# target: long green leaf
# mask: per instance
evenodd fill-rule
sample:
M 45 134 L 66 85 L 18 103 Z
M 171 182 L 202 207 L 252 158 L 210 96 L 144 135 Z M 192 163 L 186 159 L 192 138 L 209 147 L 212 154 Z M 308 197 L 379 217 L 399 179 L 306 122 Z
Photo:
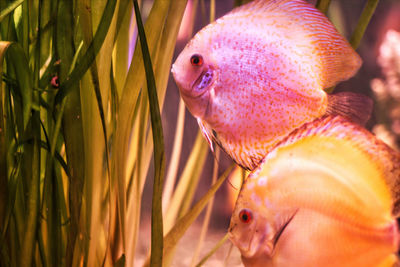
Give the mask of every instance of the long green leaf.
M 137 111 L 138 96 L 144 82 L 145 76 L 145 72 L 143 64 L 143 59 L 140 47 L 140 42 L 136 42 L 135 50 L 131 64 L 124 85 L 120 98 L 116 128 L 112 151 L 114 155 L 112 162 L 113 178 L 116 185 L 118 201 L 118 214 L 120 222 L 123 243 L 123 247 L 126 248 L 126 243 L 125 239 L 127 230 L 125 226 L 126 212 L 126 174 L 128 149 L 134 142 L 130 142 L 132 127 L 135 121 L 135 110 Z M 153 62 L 156 59 L 162 31 L 163 31 L 164 25 L 168 12 L 170 1 L 162 0 L 155 0 L 149 15 L 146 20 L 145 29 L 147 41 Z M 132 255 L 134 251 L 133 249 L 126 254 L 127 258 L 127 262 L 131 263 L 133 259 Z M 141 197 L 141 191 L 136 193 L 133 189 L 131 198 L 136 199 Z M 133 216 L 132 220 L 138 222 L 141 218 Z M 137 233 L 134 233 L 132 240 L 137 240 Z M 137 227 L 132 227 L 134 232 Z M 145 146 L 151 148 L 152 145 Z M 131 149 L 136 149 L 132 145 Z
M 235 0 L 234 3 L 234 7 L 238 7 L 237 6 L 243 5 L 253 0 Z
M 125 0 L 120 3 L 117 25 L 116 39 L 114 48 L 113 59 L 113 70 L 112 75 L 116 85 L 116 89 L 119 95 L 121 92 L 126 78 L 129 65 L 130 34 L 134 25 L 130 25 L 131 23 L 131 18 L 133 14 L 133 4 L 131 0 Z
M 170 73 L 172 58 L 180 25 L 182 20 L 187 2 L 187 0 L 181 0 L 179 1 L 171 1 L 168 13 L 168 17 L 166 19 L 165 26 L 163 30 L 160 45 L 160 50 L 161 52 L 157 60 L 156 72 L 157 82 L 157 86 L 161 107 L 163 107 L 168 80 Z
M 34 112 L 32 123 L 32 133 L 34 136 L 33 149 L 31 150 L 32 154 L 32 161 L 31 159 L 32 166 L 30 166 L 31 176 L 29 187 L 29 192 L 27 200 L 27 209 L 25 229 L 23 237 L 24 241 L 22 245 L 21 254 L 19 261 L 19 266 L 31 266 L 32 264 L 34 254 L 34 250 L 36 242 L 36 237 L 38 221 L 39 217 L 40 191 L 40 127 L 39 122 L 40 120 L 38 112 Z
M 331 0 L 318 0 L 316 5 L 317 9 L 318 9 L 322 12 L 326 14 L 328 10 Z
M 78 82 L 83 76 L 89 68 L 94 61 L 103 43 L 106 36 L 113 17 L 116 4 L 117 0 L 108 0 L 102 18 L 92 42 L 85 53 L 82 57 L 82 60 L 78 63 L 74 69 L 61 85 L 55 99 L 55 104 L 60 104 L 63 99 L 69 92 L 72 88 L 72 86 Z
M 0 149 L 0 210 L 0 233 L 2 233 L 5 225 L 6 207 L 8 199 L 8 192 L 7 161 L 7 150 L 9 145 L 6 141 L 6 132 L 5 132 L 8 121 L 5 115 L 6 113 L 6 104 L 5 93 L 3 87 L 3 82 L 0 82 Z M 0 76 L 3 72 L 3 61 L 5 53 L 10 43 L 11 42 L 0 42 Z M 0 250 L 2 245 L 2 241 L 0 244 Z
M 60 99 L 62 101 L 58 107 L 58 112 L 56 121 L 53 132 L 53 138 L 57 140 L 59 121 L 60 116 L 62 116 L 62 132 L 64 139 L 67 162 L 71 176 L 69 187 L 69 204 L 71 220 L 70 224 L 68 240 L 68 246 L 70 251 L 71 244 L 78 233 L 82 200 L 82 194 L 86 168 L 84 159 L 85 155 L 83 133 L 83 127 L 81 107 L 81 96 L 78 83 L 71 84 L 72 92 L 65 98 Z M 57 13 L 56 32 L 54 39 L 57 57 L 60 61 L 58 76 L 61 84 L 66 83 L 71 78 L 70 74 L 74 56 L 76 53 L 74 39 L 74 30 L 75 26 L 74 19 L 74 10 L 73 3 L 69 0 L 59 0 Z M 59 250 L 57 241 L 50 238 L 51 245 L 47 246 L 54 250 Z M 52 150 L 55 146 L 55 142 L 52 142 Z M 50 257 L 56 257 L 53 252 Z M 52 259 L 51 262 L 54 262 L 58 259 Z M 70 257 L 66 262 L 69 264 Z M 80 80 L 80 77 L 75 78 Z
M 67 164 L 62 156 L 57 152 L 56 151 L 54 155 L 56 160 L 60 165 L 64 171 L 67 176 L 70 177 L 69 169 L 68 168 Z M 49 142 L 48 140 L 45 142 L 42 141 L 40 145 L 42 146 L 40 147 L 46 150 L 50 153 L 51 151 L 49 144 Z
M 168 171 L 166 177 L 166 181 L 163 193 L 163 206 L 164 212 L 168 207 L 171 199 L 172 191 L 175 185 L 178 168 L 180 155 L 181 155 L 182 147 L 183 135 L 185 115 L 185 105 L 182 99 L 180 99 L 179 104 L 177 120 L 176 129 L 173 148 L 169 166 Z
M 28 187 L 26 191 L 28 194 L 26 198 L 26 212 L 24 220 L 24 228 L 23 239 L 21 250 L 21 256 L 18 261 L 20 266 L 28 266 L 32 265 L 34 258 L 34 251 L 36 246 L 39 221 L 40 195 L 41 156 L 41 150 L 40 146 L 41 140 L 40 110 L 32 110 L 30 105 L 29 110 L 24 116 L 24 129 L 23 136 L 32 138 L 33 142 L 24 146 L 23 155 L 24 164 L 27 168 L 22 171 L 28 171 L 28 173 L 23 173 L 23 180 Z M 22 73 L 25 84 L 22 84 L 20 80 L 21 76 L 17 78 L 22 96 L 23 102 L 27 102 L 27 98 L 31 101 L 31 105 L 39 108 L 39 91 L 33 91 L 33 80 L 38 81 L 38 72 L 36 76 L 34 71 L 38 70 L 38 62 L 34 66 L 33 75 L 30 70 L 27 59 L 29 56 L 29 43 L 28 45 L 29 33 L 30 15 L 28 3 L 24 2 L 22 6 L 22 17 L 19 26 L 20 41 L 22 40 L 22 49 L 13 51 L 13 47 L 19 48 L 16 46 L 9 46 L 10 51 L 14 52 L 14 56 L 18 56 L 21 63 L 25 65 L 24 73 Z M 34 54 L 32 52 L 33 58 L 38 58 L 40 46 L 40 41 Z M 19 73 L 17 62 L 13 62 L 15 73 Z
M 200 175 L 204 165 L 206 157 L 210 148 L 199 130 L 197 134 L 197 136 L 191 152 L 187 161 L 185 167 L 177 185 L 171 200 L 170 204 L 166 213 L 165 222 L 166 231 L 169 231 L 178 216 L 179 212 L 185 214 L 191 203 L 186 204 L 187 200 L 185 197 L 189 195 L 190 188 L 194 183 L 199 181 Z M 183 206 L 185 206 L 186 211 L 183 211 Z
M 354 30 L 352 35 L 350 39 L 350 43 L 354 49 L 357 49 L 361 41 L 367 27 L 372 17 L 379 2 L 379 0 L 368 0 L 364 7 L 364 8 L 358 22 L 355 30 Z
M 110 91 L 112 76 L 111 66 L 112 52 L 114 48 L 117 20 L 120 9 L 121 0 L 117 2 L 114 13 L 107 35 L 99 52 L 96 58 L 96 64 L 92 64 L 90 71 L 91 80 L 85 77 L 81 87 L 89 89 L 82 91 L 83 107 L 87 115 L 83 116 L 85 121 L 84 126 L 85 144 L 87 153 L 86 164 L 88 169 L 87 173 L 86 182 L 85 198 L 91 199 L 93 203 L 88 203 L 86 211 L 86 228 L 91 237 L 85 245 L 89 250 L 84 252 L 89 266 L 96 265 L 103 265 L 107 262 L 113 261 L 124 252 L 117 249 L 121 244 L 119 239 L 114 239 L 114 233 L 121 231 L 115 227 L 115 222 L 114 218 L 116 201 L 115 192 L 112 186 L 111 180 L 109 159 L 110 155 L 108 148 L 109 143 L 108 139 L 110 131 L 108 130 L 107 107 L 110 96 Z M 104 17 L 102 15 L 106 7 L 105 2 L 101 0 L 92 1 L 86 0 L 81 2 L 80 12 L 82 21 L 81 26 L 84 36 L 85 43 L 88 45 L 92 42 L 92 30 L 98 27 Z M 107 220 L 111 222 L 105 226 L 104 224 L 105 216 L 109 216 Z M 116 116 L 110 118 L 112 126 L 115 122 Z M 85 8 L 90 5 L 92 12 Z M 105 190 L 107 193 L 107 197 L 102 196 Z M 96 133 L 103 131 L 102 136 Z M 97 234 L 100 229 L 103 234 Z M 99 178 L 103 181 L 99 184 Z
M 0 11 L 0 22 L 9 14 L 13 11 L 25 1 L 26 0 L 16 0 L 10 3 L 9 3 L 7 7 Z
M 150 55 L 147 44 L 144 28 L 141 19 L 140 11 L 137 1 L 135 0 L 134 3 L 135 12 L 138 29 L 146 74 L 148 92 L 150 108 L 150 112 L 154 146 L 154 163 L 155 169 L 153 185 L 151 232 L 151 253 L 150 266 L 162 266 L 163 246 L 163 231 L 162 208 L 162 189 L 165 164 L 164 141 L 157 92 Z
M 207 206 L 202 226 L 199 237 L 198 243 L 195 251 L 193 255 L 191 266 L 195 266 L 194 265 L 201 250 L 202 249 L 204 240 L 207 234 L 208 229 L 212 211 L 213 206 L 214 202 L 214 197 L 212 197 L 207 205 Z M 213 185 L 216 181 L 218 173 L 218 165 L 219 161 L 220 149 L 217 147 L 215 150 L 215 156 L 213 170 L 212 179 L 212 183 Z
M 2 44 L 6 46 L 6 50 L 8 62 L 12 66 L 16 76 L 15 78 L 17 82 L 18 88 L 18 92 L 22 99 L 23 119 L 23 126 L 25 129 L 29 121 L 32 104 L 32 98 L 33 86 L 32 79 L 29 67 L 27 58 L 22 48 L 19 44 L 15 43 L 1 42 Z

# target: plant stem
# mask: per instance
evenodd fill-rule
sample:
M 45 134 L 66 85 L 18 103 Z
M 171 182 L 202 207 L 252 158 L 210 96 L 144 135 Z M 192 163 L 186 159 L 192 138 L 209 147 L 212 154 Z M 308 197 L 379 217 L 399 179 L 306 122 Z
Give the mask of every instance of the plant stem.
M 26 219 L 25 232 L 23 237 L 24 241 L 22 245 L 21 257 L 19 262 L 19 266 L 32 266 L 33 254 L 36 242 L 38 220 L 38 216 L 40 197 L 40 124 L 39 122 L 40 118 L 38 112 L 34 112 L 32 119 L 32 126 L 31 128 L 34 140 L 33 142 L 32 157 L 31 164 L 32 162 L 31 170 L 32 178 L 31 176 L 29 187 L 29 192 L 27 202 L 27 215 Z
M 322 13 L 326 14 L 328 10 L 331 0 L 318 0 L 316 6 L 316 8 L 320 10 Z
M 156 86 L 154 76 L 149 50 L 147 44 L 146 37 L 137 1 L 134 1 L 135 14 L 139 33 L 144 65 L 145 67 L 148 93 L 150 110 L 151 123 L 153 136 L 154 150 L 154 166 L 155 168 L 153 186 L 152 208 L 151 225 L 151 251 L 150 266 L 162 266 L 163 248 L 163 229 L 162 206 L 162 195 L 163 179 L 165 167 L 164 139 L 162 125 Z
M 372 16 L 374 13 L 377 6 L 379 2 L 379 0 L 368 0 L 363 10 L 356 27 L 350 39 L 350 43 L 354 49 L 357 49 L 361 41 L 367 27 L 370 21 Z

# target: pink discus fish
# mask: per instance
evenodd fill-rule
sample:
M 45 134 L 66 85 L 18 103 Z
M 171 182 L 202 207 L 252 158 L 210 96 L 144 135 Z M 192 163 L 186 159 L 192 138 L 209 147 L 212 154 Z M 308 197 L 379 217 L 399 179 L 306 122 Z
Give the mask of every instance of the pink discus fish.
M 246 180 L 240 192 L 231 220 L 229 232 L 231 241 L 239 248 L 245 267 L 288 266 L 341 266 L 362 267 L 391 266 L 398 261 L 395 254 L 399 247 L 399 234 L 396 218 L 399 212 L 400 186 L 400 154 L 387 146 L 359 125 L 352 123 L 341 117 L 326 116 L 304 125 L 293 132 L 273 149 Z
M 361 66 L 361 59 L 348 43 L 336 30 L 329 20 L 312 5 L 302 0 L 256 0 L 234 10 L 198 32 L 181 53 L 172 67 L 172 72 L 181 94 L 189 110 L 197 119 L 203 133 L 212 147 L 212 141 L 218 144 L 240 165 L 248 169 L 255 168 L 271 147 L 294 129 L 309 121 L 326 114 L 341 114 L 363 123 L 370 117 L 371 103 L 367 97 L 350 93 L 327 95 L 323 89 L 334 85 L 353 76 Z

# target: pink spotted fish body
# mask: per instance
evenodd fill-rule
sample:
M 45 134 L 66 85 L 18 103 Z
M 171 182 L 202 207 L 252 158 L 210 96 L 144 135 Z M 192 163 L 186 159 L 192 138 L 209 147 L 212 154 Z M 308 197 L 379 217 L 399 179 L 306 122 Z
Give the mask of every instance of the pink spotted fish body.
M 232 11 L 198 32 L 181 53 L 173 65 L 172 72 L 181 94 L 190 112 L 196 117 L 203 132 L 209 143 L 213 141 L 220 145 L 237 163 L 248 169 L 253 169 L 266 154 L 269 149 L 290 132 L 304 123 L 328 113 L 347 115 L 359 121 L 365 121 L 369 114 L 368 101 L 359 95 L 347 93 L 328 96 L 323 90 L 353 76 L 361 65 L 361 60 L 345 39 L 338 33 L 328 19 L 313 6 L 302 0 L 257 0 Z
M 400 154 L 387 146 L 363 128 L 340 117 L 329 116 L 317 119 L 298 128 L 276 146 L 246 180 L 239 194 L 231 220 L 229 232 L 231 241 L 239 248 L 245 267 L 289 266 L 304 267 L 314 266 L 335 267 L 391 267 L 398 262 L 396 254 L 399 248 L 399 233 L 396 218 L 399 214 L 400 202 Z

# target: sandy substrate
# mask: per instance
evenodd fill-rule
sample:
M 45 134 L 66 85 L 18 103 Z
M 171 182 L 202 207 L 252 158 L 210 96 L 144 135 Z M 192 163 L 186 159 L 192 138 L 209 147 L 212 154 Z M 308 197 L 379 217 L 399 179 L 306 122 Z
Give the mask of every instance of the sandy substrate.
M 190 227 L 179 243 L 171 266 L 176 267 L 190 267 L 194 252 L 196 249 L 201 229 L 201 223 L 196 223 Z M 236 267 L 243 266 L 240 257 L 240 253 L 237 248 L 233 246 L 231 242 L 228 239 L 207 261 L 203 266 L 206 267 Z M 137 251 L 135 262 L 135 266 L 142 266 L 146 256 L 147 256 L 148 250 L 150 243 L 150 223 L 142 223 Z M 195 264 L 196 264 L 222 239 L 226 232 L 210 229 L 209 229 L 199 256 Z

